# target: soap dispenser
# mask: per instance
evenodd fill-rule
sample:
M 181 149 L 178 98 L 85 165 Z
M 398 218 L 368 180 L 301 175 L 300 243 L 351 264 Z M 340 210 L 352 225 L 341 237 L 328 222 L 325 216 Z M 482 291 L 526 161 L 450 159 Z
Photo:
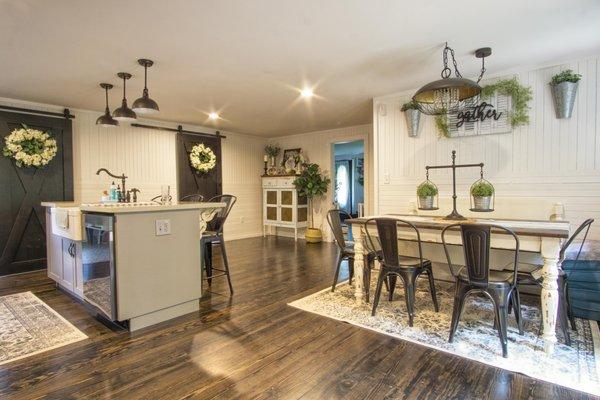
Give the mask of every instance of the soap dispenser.
M 109 197 L 110 201 L 117 201 L 118 199 L 117 195 L 118 197 L 117 187 L 115 184 L 115 182 L 113 181 L 110 186 L 109 191 Z

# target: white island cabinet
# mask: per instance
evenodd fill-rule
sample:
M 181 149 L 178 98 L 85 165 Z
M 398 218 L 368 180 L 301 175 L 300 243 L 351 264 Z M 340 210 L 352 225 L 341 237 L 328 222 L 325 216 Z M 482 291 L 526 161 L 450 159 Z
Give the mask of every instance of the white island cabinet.
M 92 306 L 99 316 L 133 330 L 152 325 L 181 315 L 199 310 L 199 299 L 202 293 L 202 282 L 200 238 L 207 223 L 225 203 L 185 203 L 165 205 L 151 204 L 104 205 L 92 204 L 41 203 L 46 207 L 48 276 L 62 288 Z

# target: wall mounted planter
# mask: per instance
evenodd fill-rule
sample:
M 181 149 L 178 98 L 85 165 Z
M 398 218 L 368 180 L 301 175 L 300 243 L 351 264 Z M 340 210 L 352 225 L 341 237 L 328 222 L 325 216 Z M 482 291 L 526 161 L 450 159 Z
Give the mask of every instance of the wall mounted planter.
M 421 114 L 419 110 L 413 109 L 409 109 L 404 111 L 404 113 L 407 125 L 408 135 L 410 137 L 418 137 L 419 130 L 420 124 L 420 116 Z
M 558 84 L 550 84 L 555 110 L 556 116 L 558 119 L 571 118 L 577 92 L 578 82 L 562 82 Z

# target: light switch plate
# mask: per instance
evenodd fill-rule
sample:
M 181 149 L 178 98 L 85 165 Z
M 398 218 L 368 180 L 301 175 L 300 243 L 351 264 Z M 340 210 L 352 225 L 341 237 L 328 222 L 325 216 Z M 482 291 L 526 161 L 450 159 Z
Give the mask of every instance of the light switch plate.
M 155 220 L 155 232 L 156 236 L 170 235 L 171 233 L 171 227 L 170 220 L 168 219 L 163 219 L 159 220 Z

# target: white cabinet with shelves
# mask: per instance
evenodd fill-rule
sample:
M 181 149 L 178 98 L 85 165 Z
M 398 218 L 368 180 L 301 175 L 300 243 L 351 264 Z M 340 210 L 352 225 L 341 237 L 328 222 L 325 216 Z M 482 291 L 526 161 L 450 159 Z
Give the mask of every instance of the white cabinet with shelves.
M 269 226 L 278 227 L 290 228 L 294 230 L 294 236 L 297 241 L 298 229 L 306 227 L 308 218 L 308 205 L 306 197 L 299 195 L 293 184 L 295 176 L 287 177 L 262 177 L 263 201 L 263 235 L 265 235 Z

